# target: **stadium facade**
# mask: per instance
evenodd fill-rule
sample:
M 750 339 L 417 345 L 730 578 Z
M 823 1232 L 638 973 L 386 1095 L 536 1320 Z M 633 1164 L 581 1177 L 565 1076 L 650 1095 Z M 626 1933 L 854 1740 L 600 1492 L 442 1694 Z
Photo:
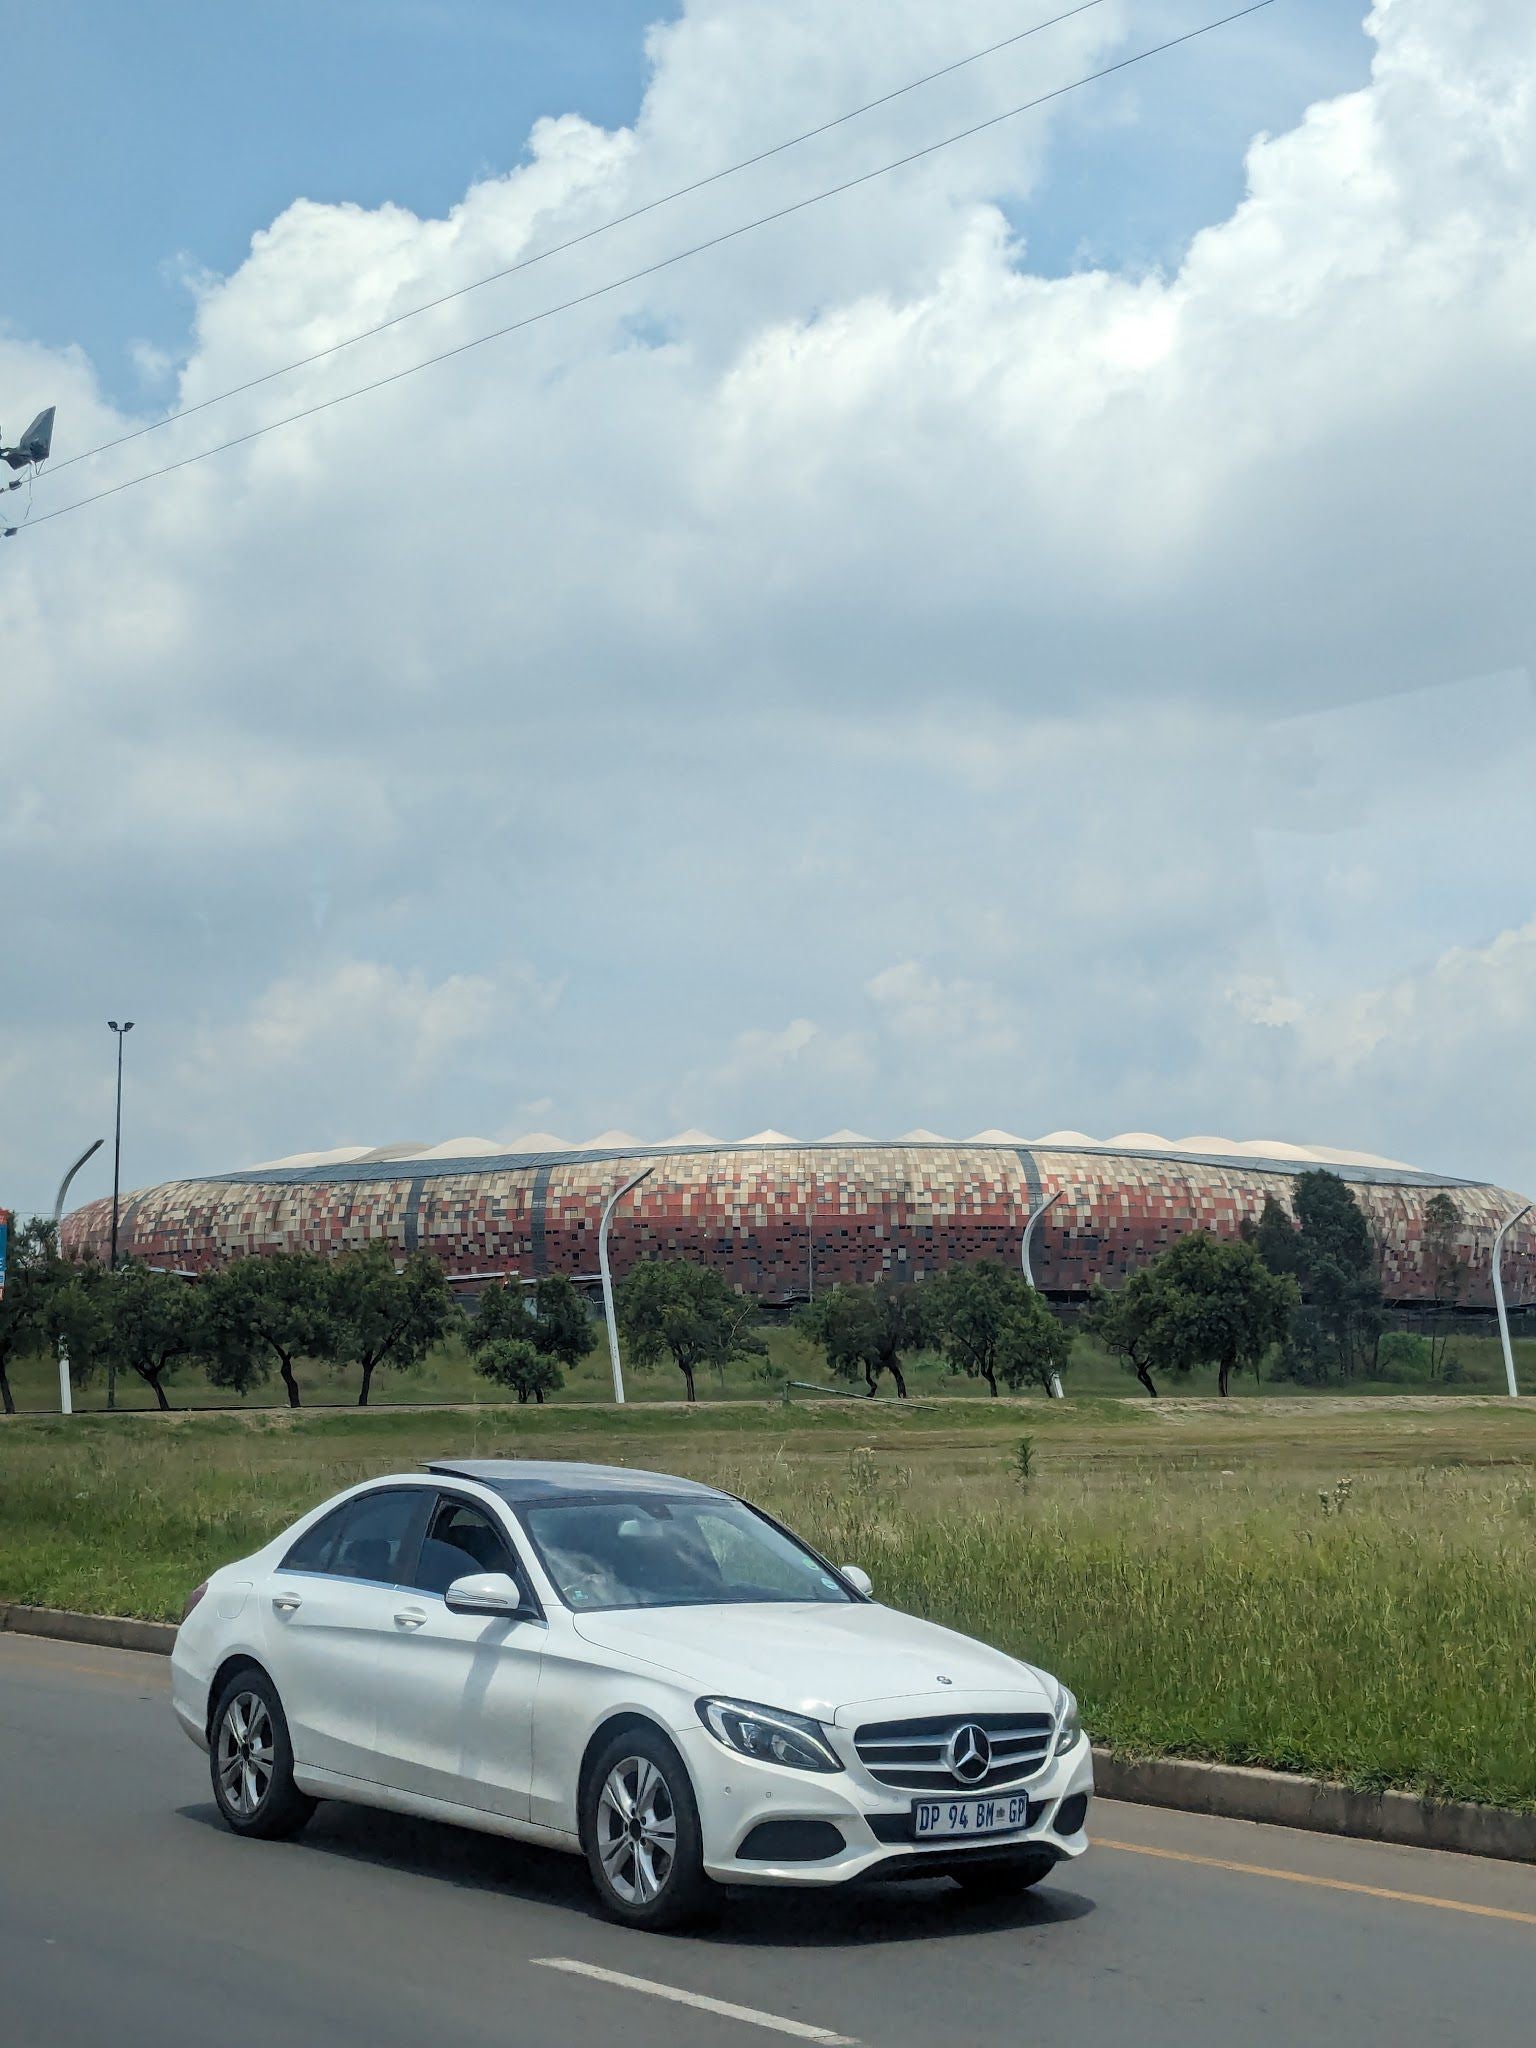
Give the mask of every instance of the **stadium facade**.
M 303 1248 L 329 1255 L 380 1238 L 402 1255 L 424 1248 L 465 1281 L 491 1275 L 596 1274 L 599 1225 L 606 1201 L 640 1172 L 646 1176 L 616 1207 L 609 1246 L 616 1276 L 643 1258 L 674 1256 L 705 1261 L 764 1304 L 789 1305 L 836 1282 L 869 1282 L 888 1274 L 913 1281 L 978 1256 L 1016 1262 L 1028 1217 L 1057 1196 L 1032 1236 L 1031 1261 L 1036 1284 L 1062 1300 L 1082 1297 L 1096 1278 L 1122 1278 L 1193 1228 L 1231 1236 L 1273 1196 L 1290 1208 L 1296 1174 L 1323 1164 L 1350 1184 L 1380 1245 L 1384 1295 L 1401 1306 L 1429 1302 L 1435 1290 L 1425 1257 L 1425 1207 L 1442 1190 L 1456 1201 L 1467 1271 L 1456 1307 L 1490 1306 L 1492 1237 L 1524 1199 L 1499 1187 L 1332 1149 L 1200 1138 L 1171 1142 L 1143 1132 L 1100 1143 L 1072 1131 L 1029 1142 L 995 1131 L 961 1143 L 924 1132 L 881 1144 L 851 1133 L 802 1144 L 773 1131 L 727 1145 L 693 1132 L 652 1148 L 618 1132 L 579 1147 L 527 1138 L 502 1149 L 482 1139 L 300 1156 L 218 1176 L 165 1183 L 122 1199 L 121 1254 L 181 1270 L 201 1272 L 237 1257 Z M 1511 1306 L 1536 1302 L 1536 1228 L 1528 1216 L 1505 1240 L 1504 1285 Z M 111 1201 L 99 1200 L 73 1212 L 63 1224 L 66 1250 L 106 1255 Z

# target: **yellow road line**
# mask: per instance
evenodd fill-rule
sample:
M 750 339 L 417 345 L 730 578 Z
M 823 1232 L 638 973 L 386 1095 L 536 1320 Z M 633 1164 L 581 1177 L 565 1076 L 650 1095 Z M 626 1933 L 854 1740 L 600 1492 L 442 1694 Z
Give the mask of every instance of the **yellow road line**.
M 1439 1896 L 1415 1894 L 1377 1886 L 1146 1845 L 1092 1837 L 1094 1847 L 1350 1893 L 1398 1903 L 1405 1903 L 1536 1926 L 1536 1913 L 1459 1901 Z

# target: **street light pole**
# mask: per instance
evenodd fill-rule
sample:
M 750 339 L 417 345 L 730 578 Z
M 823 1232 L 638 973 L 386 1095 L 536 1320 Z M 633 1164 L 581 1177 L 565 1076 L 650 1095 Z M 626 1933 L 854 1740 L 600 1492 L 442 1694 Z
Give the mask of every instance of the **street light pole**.
M 608 1200 L 601 1215 L 598 1252 L 615 1403 L 622 1405 L 625 1401 L 608 1247 L 609 1229 L 614 1212 L 621 1199 L 654 1171 L 654 1167 L 647 1167 L 613 1192 Z
M 117 1044 L 113 1182 L 109 1269 L 115 1270 L 117 1264 L 119 1224 L 123 1043 L 126 1036 L 135 1026 L 131 1020 L 119 1025 L 115 1020 L 109 1020 L 109 1028 L 115 1036 Z
M 1511 1227 L 1529 1213 L 1532 1205 L 1528 1203 L 1500 1226 L 1494 1238 L 1492 1253 L 1492 1279 L 1509 1395 L 1517 1399 L 1519 1391 L 1517 1382 L 1503 1288 L 1501 1268 L 1503 1241 Z
M 1035 1229 L 1042 1218 L 1055 1203 L 1062 1199 L 1067 1191 L 1063 1187 L 1036 1208 L 1027 1219 L 1021 1243 L 1021 1270 L 1026 1283 L 1033 1289 L 1035 1285 L 1033 1277 L 1030 1255 L 1031 1240 Z M 1065 1398 L 1059 1375 L 1053 1372 L 1050 1379 L 1049 1392 L 1051 1398 Z
M 114 1020 L 109 1020 L 109 1029 L 115 1034 L 117 1042 L 117 1065 L 113 1185 L 111 1222 L 109 1271 L 115 1272 L 118 1255 L 120 1192 L 120 1167 L 123 1043 L 126 1034 L 134 1028 L 132 1019 L 120 1025 Z M 116 1365 L 109 1361 L 107 1375 L 107 1408 L 115 1411 Z
M 104 1141 L 98 1138 L 75 1160 L 62 1179 L 57 1192 L 53 1212 L 56 1251 L 58 1246 L 58 1234 L 64 1207 L 70 1185 L 78 1172 L 99 1149 Z M 60 1409 L 62 1415 L 72 1414 L 72 1393 L 70 1381 L 67 1342 L 62 1336 L 59 1341 L 58 1358 Z

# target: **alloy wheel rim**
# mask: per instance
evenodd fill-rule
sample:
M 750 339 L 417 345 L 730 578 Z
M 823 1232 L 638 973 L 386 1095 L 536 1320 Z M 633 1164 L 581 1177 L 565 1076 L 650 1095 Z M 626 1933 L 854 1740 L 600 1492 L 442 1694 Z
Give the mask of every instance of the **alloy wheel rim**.
M 618 1763 L 607 1776 L 598 1803 L 598 1849 L 604 1876 L 616 1896 L 628 1905 L 646 1905 L 658 1898 L 669 1882 L 676 1858 L 677 1823 L 675 1806 L 664 1773 L 648 1758 L 631 1756 Z
M 247 1691 L 232 1699 L 222 1718 L 219 1730 L 217 1764 L 219 1785 L 226 1803 L 237 1817 L 248 1818 L 256 1813 L 268 1793 L 275 1766 L 275 1749 L 271 1714 L 264 1699 Z

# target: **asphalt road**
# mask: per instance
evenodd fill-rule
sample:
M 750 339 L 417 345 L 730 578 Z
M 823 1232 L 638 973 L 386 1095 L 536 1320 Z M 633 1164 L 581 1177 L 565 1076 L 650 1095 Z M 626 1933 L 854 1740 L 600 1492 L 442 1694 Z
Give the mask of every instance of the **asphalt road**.
M 0 1635 L 0 2043 L 5 2048 L 332 2048 L 559 2048 L 621 2040 L 627 2048 L 746 2048 L 788 2039 L 853 2040 L 872 2048 L 949 2048 L 1048 2040 L 1083 2048 L 1358 2048 L 1372 2042 L 1508 2048 L 1536 2031 L 1536 1870 L 1101 1802 L 1091 1855 L 1023 1900 L 979 1910 L 949 1885 L 902 1886 L 844 1898 L 738 1893 L 711 1929 L 688 1937 L 642 1937 L 598 1919 L 575 1860 L 445 1828 L 328 1804 L 294 1843 L 236 1841 L 215 1820 L 203 1760 L 171 1720 L 163 1659 Z

